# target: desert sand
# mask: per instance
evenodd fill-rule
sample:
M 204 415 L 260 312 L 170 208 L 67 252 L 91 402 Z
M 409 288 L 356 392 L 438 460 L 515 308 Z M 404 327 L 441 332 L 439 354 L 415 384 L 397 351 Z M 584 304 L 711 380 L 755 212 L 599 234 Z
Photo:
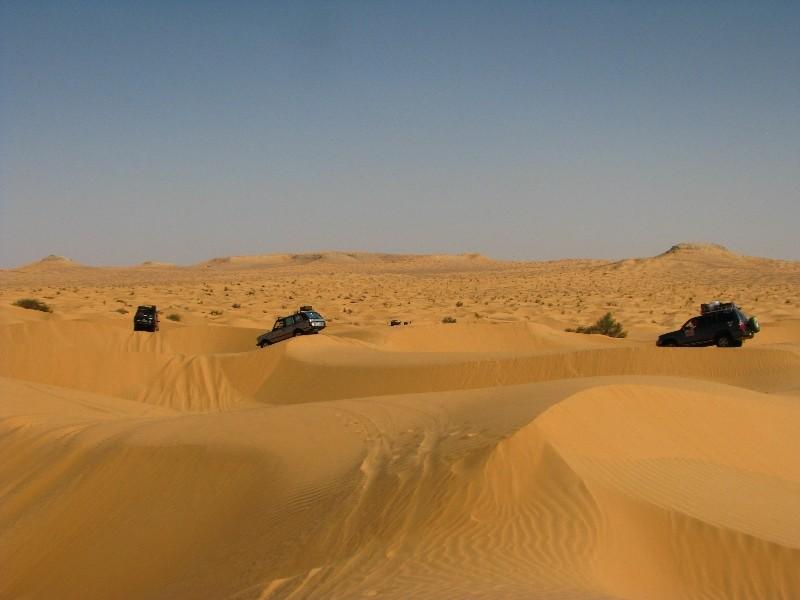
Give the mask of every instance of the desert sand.
M 710 244 L 679 244 L 657 256 L 617 261 L 589 259 L 542 262 L 502 262 L 478 255 L 418 256 L 340 252 L 224 257 L 185 267 L 153 261 L 130 267 L 87 266 L 57 255 L 0 275 L 0 598 L 131 599 L 427 598 L 434 599 L 800 599 L 800 262 L 747 257 Z M 655 337 L 696 315 L 700 301 L 734 300 L 761 321 L 763 331 L 741 348 L 656 348 Z M 330 320 L 326 331 L 258 349 L 254 338 L 301 304 L 311 304 Z M 630 332 L 625 339 L 565 332 L 566 328 L 590 324 L 609 310 Z M 158 304 L 162 330 L 154 334 L 131 331 L 137 304 Z M 37 298 L 54 308 L 48 313 L 12 306 L 19 298 Z M 389 328 L 390 318 L 410 323 Z

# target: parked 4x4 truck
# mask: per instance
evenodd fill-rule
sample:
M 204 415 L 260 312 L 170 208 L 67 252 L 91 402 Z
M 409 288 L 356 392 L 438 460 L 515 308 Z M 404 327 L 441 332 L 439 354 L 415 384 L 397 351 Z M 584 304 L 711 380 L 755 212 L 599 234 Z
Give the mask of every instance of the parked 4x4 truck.
M 721 303 L 716 301 L 706 304 L 701 304 L 701 315 L 690 319 L 678 330 L 662 334 L 657 341 L 657 346 L 706 346 L 715 345 L 721 347 L 737 347 L 742 345 L 744 340 L 750 339 L 761 329 L 756 317 L 748 317 L 739 306 L 733 303 Z
M 325 328 L 326 323 L 323 317 L 309 306 L 302 306 L 299 311 L 291 315 L 278 318 L 275 323 L 272 330 L 263 334 L 257 338 L 257 346 L 262 348 L 266 346 L 292 337 L 296 337 L 300 335 L 315 334 Z

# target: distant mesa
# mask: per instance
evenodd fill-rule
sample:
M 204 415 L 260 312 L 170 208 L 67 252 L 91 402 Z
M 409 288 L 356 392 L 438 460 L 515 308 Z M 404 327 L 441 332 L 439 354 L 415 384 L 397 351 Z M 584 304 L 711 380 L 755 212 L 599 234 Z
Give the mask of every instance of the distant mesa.
M 79 264 L 69 258 L 61 255 L 50 254 L 39 261 L 41 263 L 50 263 L 73 264 Z
M 25 265 L 20 269 L 27 270 L 55 270 L 69 268 L 83 267 L 83 265 L 65 256 L 51 254 L 38 261 Z
M 488 264 L 495 262 L 481 254 L 473 253 L 454 255 L 437 254 L 433 255 L 399 254 L 359 252 L 327 251 L 314 253 L 274 254 L 242 256 L 228 256 L 214 258 L 199 265 L 208 268 L 229 268 L 281 266 L 292 266 L 316 264 L 360 264 L 424 262 L 449 263 Z
M 176 266 L 174 263 L 155 261 L 144 261 L 137 266 L 148 268 L 172 268 Z
M 290 265 L 304 264 L 316 262 L 346 263 L 359 261 L 370 255 L 363 253 L 323 252 L 317 253 L 275 254 L 230 256 L 214 258 L 202 264 L 210 266 L 243 265 Z
M 735 258 L 739 256 L 721 245 L 712 243 L 697 243 L 684 242 L 673 245 L 670 249 L 657 256 L 659 257 L 680 256 L 698 256 L 721 257 L 726 257 Z
M 465 253 L 463 254 L 457 254 L 453 255 L 447 254 L 431 255 L 430 258 L 441 261 L 457 261 L 481 263 L 491 263 L 495 261 L 479 253 Z
M 722 263 L 727 264 L 747 260 L 746 257 L 736 254 L 725 247 L 716 243 L 682 242 L 672 246 L 667 250 L 653 257 L 641 258 L 629 258 L 614 262 L 612 266 L 613 269 L 635 269 L 663 267 L 700 263 L 718 264 Z
M 289 262 L 289 255 L 282 255 L 276 254 L 274 255 L 261 255 L 217 257 L 201 263 L 199 266 L 210 267 L 229 267 L 256 266 L 275 265 L 284 264 Z

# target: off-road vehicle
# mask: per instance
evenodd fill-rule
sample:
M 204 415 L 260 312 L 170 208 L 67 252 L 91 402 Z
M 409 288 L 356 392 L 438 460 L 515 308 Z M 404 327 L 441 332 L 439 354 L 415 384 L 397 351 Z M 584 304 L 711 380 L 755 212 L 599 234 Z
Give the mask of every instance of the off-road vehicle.
M 138 307 L 133 319 L 134 331 L 143 331 L 154 332 L 159 329 L 159 323 L 157 307 L 154 305 L 142 305 Z
M 716 301 L 706 304 L 701 304 L 701 315 L 691 318 L 678 330 L 662 334 L 657 341 L 657 346 L 705 346 L 716 345 L 720 347 L 740 347 L 745 339 L 750 339 L 761 329 L 756 317 L 748 317 L 739 306 L 731 302 L 725 303 Z
M 299 311 L 289 316 L 280 317 L 276 320 L 272 330 L 263 334 L 257 338 L 257 346 L 262 347 L 293 337 L 309 334 L 316 334 L 327 326 L 323 317 L 310 306 L 301 306 Z

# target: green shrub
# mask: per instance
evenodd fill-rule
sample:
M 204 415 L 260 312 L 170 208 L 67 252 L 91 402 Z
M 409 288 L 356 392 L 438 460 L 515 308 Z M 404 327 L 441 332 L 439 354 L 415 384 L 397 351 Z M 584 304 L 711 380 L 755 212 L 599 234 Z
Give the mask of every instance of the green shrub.
M 616 321 L 609 311 L 594 324 L 589 326 L 580 326 L 574 329 L 569 328 L 565 331 L 588 334 L 599 334 L 614 338 L 626 338 L 627 333 L 623 328 L 622 324 Z
M 47 304 L 36 299 L 26 298 L 24 299 L 20 299 L 14 302 L 13 305 L 26 309 L 42 311 L 43 312 L 53 312 L 53 309 Z
M 181 316 L 176 313 L 172 313 L 166 316 L 167 319 L 176 322 L 181 321 Z

